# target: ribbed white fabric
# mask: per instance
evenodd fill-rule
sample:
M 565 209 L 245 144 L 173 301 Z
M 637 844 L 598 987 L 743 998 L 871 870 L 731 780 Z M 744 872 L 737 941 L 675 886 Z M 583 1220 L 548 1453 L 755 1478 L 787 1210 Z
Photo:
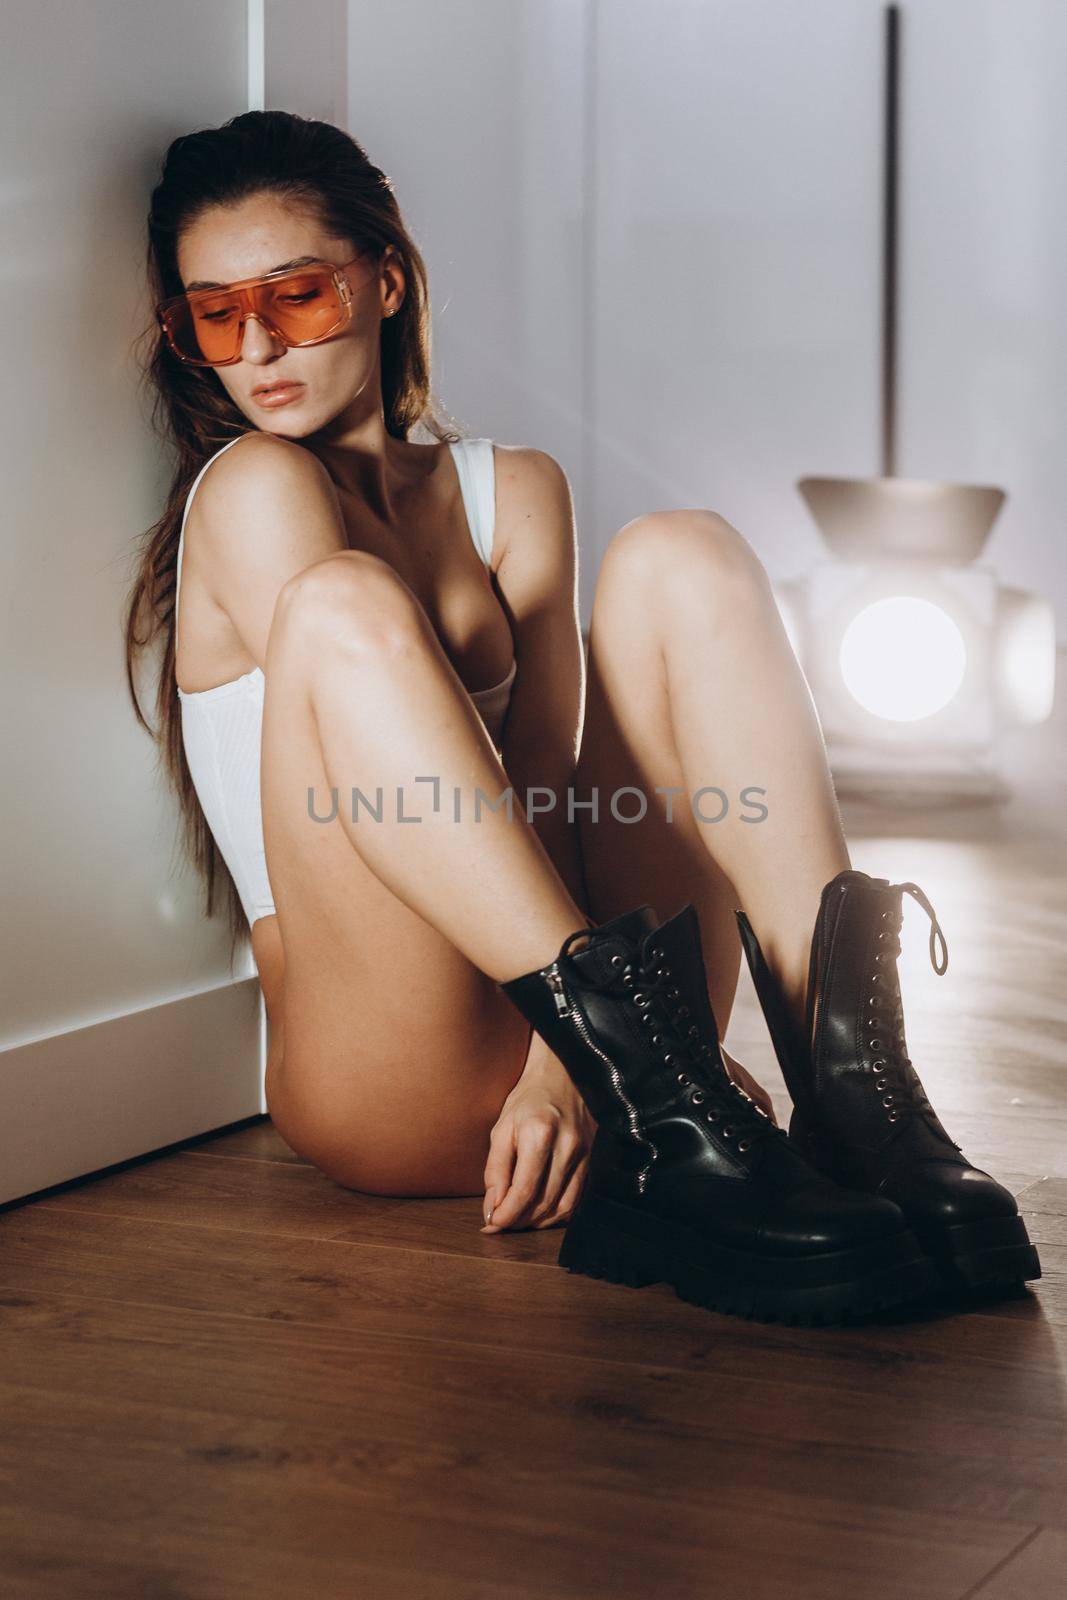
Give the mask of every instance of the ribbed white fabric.
M 183 742 L 192 780 L 213 837 L 233 877 L 249 924 L 275 912 L 264 851 L 260 790 L 260 753 L 265 678 L 260 666 L 245 675 L 198 693 L 177 690 L 181 709 Z M 495 522 L 495 480 L 493 446 L 489 438 L 451 442 L 471 537 L 484 563 L 490 565 Z M 515 658 L 503 682 L 469 695 L 498 750 L 517 667 Z M 178 548 L 175 602 L 175 631 L 177 624 L 185 525 L 193 495 L 208 467 L 238 440 L 230 440 L 205 463 L 191 485 L 185 504 Z

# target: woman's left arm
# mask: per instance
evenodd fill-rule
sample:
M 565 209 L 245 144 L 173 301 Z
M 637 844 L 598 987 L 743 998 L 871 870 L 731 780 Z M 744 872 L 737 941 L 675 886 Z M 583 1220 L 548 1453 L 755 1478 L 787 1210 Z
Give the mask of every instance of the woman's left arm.
M 585 666 L 578 612 L 578 555 L 571 493 L 565 473 L 552 457 L 538 450 L 496 446 L 497 532 L 494 545 L 496 587 L 512 628 L 518 667 L 502 737 L 502 757 L 517 807 L 526 806 L 528 787 L 552 791 L 531 796 L 532 805 L 555 803 L 529 820 L 584 917 L 587 903 L 577 824 L 567 821 L 567 799 L 576 769 L 584 716 Z M 564 1068 L 537 1033 L 532 1032 L 523 1073 L 505 1103 L 492 1133 L 485 1171 L 486 1207 L 493 1206 L 490 1233 L 516 1226 L 542 1228 L 569 1219 L 584 1181 L 595 1125 Z
M 515 806 L 526 806 L 528 787 L 551 791 L 551 795 L 532 794 L 530 822 L 584 916 L 587 904 L 577 824 L 567 821 L 568 790 L 573 782 L 581 739 L 585 698 L 585 665 L 578 611 L 578 552 L 571 492 L 565 472 L 551 456 L 533 448 L 495 447 L 498 533 L 494 544 L 496 588 L 511 625 L 518 667 L 502 737 L 503 763 L 513 789 Z M 551 804 L 551 810 L 537 811 L 536 807 Z

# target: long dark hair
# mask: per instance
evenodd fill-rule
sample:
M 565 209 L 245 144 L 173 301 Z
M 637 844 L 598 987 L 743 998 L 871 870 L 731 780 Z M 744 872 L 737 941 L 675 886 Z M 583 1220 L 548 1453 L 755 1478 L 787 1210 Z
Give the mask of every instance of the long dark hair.
M 254 111 L 238 115 L 224 125 L 178 137 L 166 152 L 159 182 L 152 192 L 147 227 L 147 270 L 152 304 L 183 291 L 176 255 L 180 234 L 206 209 L 268 192 L 313 210 L 328 233 L 361 249 L 395 248 L 404 271 L 406 292 L 398 312 L 381 323 L 381 381 L 385 426 L 392 436 L 404 440 L 418 423 L 441 442 L 462 436 L 443 419 L 430 387 L 430 310 L 426 266 L 404 223 L 389 178 L 370 161 L 357 140 L 335 126 L 280 111 Z M 228 911 L 231 968 L 237 944 L 249 931 L 237 889 L 200 808 L 185 756 L 175 674 L 174 600 L 178 543 L 185 499 L 198 470 L 224 444 L 254 427 L 225 392 L 214 370 L 181 364 L 154 323 L 139 339 L 143 378 L 151 394 L 152 423 L 174 451 L 174 473 L 161 518 L 142 536 L 136 578 L 126 607 L 125 630 L 127 680 L 137 719 L 160 747 L 162 765 L 178 797 L 182 821 L 182 843 L 203 883 L 205 916 L 213 913 L 217 886 L 221 887 Z M 135 659 L 162 632 L 163 650 L 156 699 L 158 731 L 151 728 L 141 709 L 134 678 Z

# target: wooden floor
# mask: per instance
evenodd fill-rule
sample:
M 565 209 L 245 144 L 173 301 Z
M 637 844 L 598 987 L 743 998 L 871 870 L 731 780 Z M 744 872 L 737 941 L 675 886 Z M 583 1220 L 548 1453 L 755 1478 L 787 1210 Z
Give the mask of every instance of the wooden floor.
M 6 1600 L 232 1600 L 540 1600 L 610 1596 L 618 1600 L 860 1600 L 1037 1600 L 1063 1594 L 1067 1555 L 1067 1013 L 1061 952 L 1067 947 L 1066 810 L 1058 728 L 1023 749 L 1020 797 L 1005 811 L 897 817 L 848 812 L 855 865 L 926 889 L 947 932 L 951 965 L 941 980 L 928 967 L 925 916 L 906 898 L 904 984 L 910 1051 L 951 1133 L 1018 1193 L 1046 1273 L 1036 1290 L 1002 1302 L 939 1304 L 854 1329 L 799 1330 L 745 1323 L 687 1306 L 663 1286 L 635 1291 L 570 1276 L 555 1266 L 561 1231 L 481 1236 L 478 1200 L 385 1200 L 348 1193 L 293 1156 L 265 1121 L 55 1192 L 0 1215 L 0 1591 Z M 728 1041 L 786 1105 L 746 981 Z

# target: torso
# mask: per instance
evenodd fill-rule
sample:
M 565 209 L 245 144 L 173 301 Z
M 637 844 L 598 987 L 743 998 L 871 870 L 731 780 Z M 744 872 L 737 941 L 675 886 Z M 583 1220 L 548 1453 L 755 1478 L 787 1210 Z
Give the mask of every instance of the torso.
M 350 547 L 377 555 L 397 571 L 421 603 L 462 682 L 472 692 L 500 683 L 509 670 L 514 650 L 511 629 L 489 574 L 472 541 L 456 469 L 447 444 L 412 445 L 409 450 L 424 455 L 428 464 L 404 510 L 404 532 L 381 523 L 358 497 L 335 485 Z M 186 548 L 182 574 L 180 647 L 176 639 L 175 676 L 183 691 L 194 693 L 247 674 L 258 665 L 241 643 L 226 612 L 215 602 L 198 574 L 194 554 L 199 542 L 191 531 L 200 501 L 194 496 L 186 525 Z M 276 915 L 258 917 L 251 928 L 251 942 L 269 1021 L 269 1058 L 280 1062 L 283 1049 L 283 1010 L 285 957 Z M 495 540 L 491 565 L 497 565 L 499 546 Z

